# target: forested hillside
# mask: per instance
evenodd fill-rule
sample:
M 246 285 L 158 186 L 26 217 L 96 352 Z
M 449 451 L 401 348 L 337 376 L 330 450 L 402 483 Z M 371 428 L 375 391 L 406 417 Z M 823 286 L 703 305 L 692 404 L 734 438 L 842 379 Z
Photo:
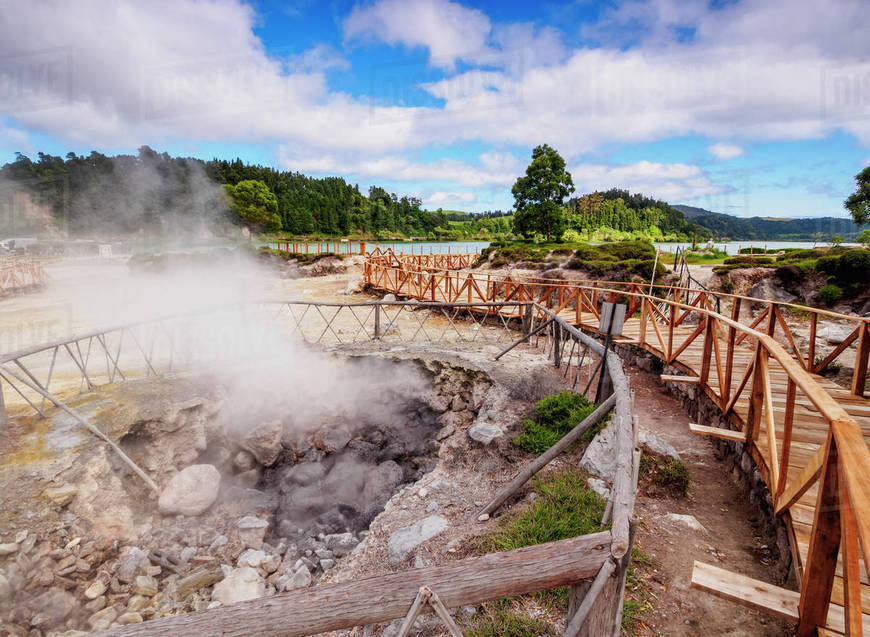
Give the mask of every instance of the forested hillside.
M 226 222 L 227 203 L 221 186 L 247 180 L 260 180 L 267 184 L 277 198 L 282 229 L 288 233 L 344 235 L 350 234 L 424 236 L 435 233 L 436 228 L 447 230 L 449 223 L 443 213 L 422 211 L 419 199 L 394 194 L 373 186 L 366 194 L 340 177 L 316 178 L 235 161 L 176 158 L 143 146 L 136 155 L 107 156 L 94 151 L 88 157 L 68 153 L 65 158 L 39 153 L 36 162 L 19 153 L 16 160 L 0 168 L 0 188 L 9 197 L 26 192 L 34 204 L 50 212 L 50 218 L 17 220 L 20 231 L 31 230 L 35 222 L 52 225 L 74 235 L 124 233 L 148 230 L 167 232 L 191 229 L 207 224 L 214 227 Z M 34 206 L 19 206 L 19 210 L 31 210 Z M 5 228 L 10 233 L 18 228 Z
M 584 237 L 599 234 L 606 234 L 608 230 L 620 233 L 653 238 L 688 238 L 694 233 L 700 236 L 705 234 L 703 228 L 696 228 L 686 220 L 681 212 L 665 202 L 653 199 L 641 194 L 633 194 L 621 189 L 613 189 L 603 192 L 593 192 L 567 201 L 568 226 Z
M 688 220 L 708 228 L 717 239 L 743 240 L 824 241 L 837 234 L 847 240 L 855 238 L 866 226 L 856 226 L 850 218 L 821 217 L 817 218 L 782 218 L 756 217 L 742 218 L 685 205 L 677 205 L 673 207 L 683 213 Z

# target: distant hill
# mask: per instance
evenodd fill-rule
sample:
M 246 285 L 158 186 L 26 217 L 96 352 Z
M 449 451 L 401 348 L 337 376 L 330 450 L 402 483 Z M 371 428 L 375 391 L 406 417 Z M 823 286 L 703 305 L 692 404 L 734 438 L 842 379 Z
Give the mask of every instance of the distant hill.
M 806 241 L 838 235 L 847 240 L 855 238 L 866 226 L 857 226 L 848 218 L 823 217 L 813 218 L 788 218 L 754 217 L 743 218 L 686 205 L 674 205 L 673 207 L 682 212 L 686 219 L 693 223 L 709 229 L 717 239 L 726 238 L 733 240 L 757 240 Z

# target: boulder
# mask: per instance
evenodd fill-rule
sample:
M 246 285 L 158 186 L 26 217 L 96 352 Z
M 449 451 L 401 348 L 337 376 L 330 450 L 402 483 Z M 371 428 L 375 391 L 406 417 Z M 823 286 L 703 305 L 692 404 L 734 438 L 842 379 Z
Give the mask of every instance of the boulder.
M 388 544 L 388 560 L 391 565 L 399 564 L 419 545 L 444 531 L 447 526 L 447 521 L 440 516 L 432 515 L 421 520 L 412 526 L 401 528 L 391 535 Z
M 249 548 L 242 552 L 237 561 L 237 566 L 242 567 L 248 566 L 254 568 L 258 568 L 265 561 L 267 557 L 264 551 Z
M 615 427 L 612 423 L 599 432 L 588 446 L 580 462 L 580 467 L 583 471 L 612 483 L 613 472 L 615 463 Z
M 638 436 L 638 442 L 642 449 L 647 452 L 679 461 L 681 460 L 680 456 L 673 446 L 658 435 L 651 432 L 643 427 L 639 427 Z
M 610 490 L 605 482 L 600 479 L 591 477 L 587 479 L 587 486 L 600 497 L 604 500 L 610 500 Z
M 748 290 L 747 295 L 756 299 L 781 302 L 791 302 L 797 299 L 796 296 L 788 292 L 780 286 L 771 278 L 766 278 L 761 280 Z
M 496 425 L 485 421 L 483 422 L 479 422 L 471 427 L 468 431 L 469 437 L 478 442 L 487 445 L 497 438 L 504 435 L 502 430 Z
M 174 476 L 160 494 L 158 504 L 160 512 L 165 515 L 180 514 L 188 516 L 196 516 L 207 510 L 213 503 L 217 497 L 219 491 L 221 477 L 219 472 L 213 465 L 205 464 L 188 466 Z
M 239 567 L 231 570 L 229 574 L 220 582 L 215 585 L 211 597 L 213 601 L 218 601 L 224 604 L 231 604 L 242 601 L 263 597 L 266 593 L 266 583 L 256 570 L 250 567 Z
M 264 539 L 268 526 L 268 522 L 258 517 L 249 515 L 243 517 L 238 520 L 237 525 L 239 532 L 239 538 L 243 545 L 258 550 L 262 548 Z
M 828 343 L 834 345 L 838 345 L 848 338 L 854 330 L 854 327 L 847 325 L 843 325 L 831 322 L 823 322 L 821 327 L 817 332 L 817 337 L 823 339 Z
M 333 453 L 344 449 L 350 441 L 351 437 L 349 433 L 343 429 L 339 428 L 325 428 L 315 433 L 315 443 L 321 449 L 329 453 Z
M 283 430 L 281 422 L 274 422 L 261 424 L 244 438 L 243 447 L 252 453 L 258 462 L 265 466 L 271 466 L 278 458 L 283 448 L 281 443 Z

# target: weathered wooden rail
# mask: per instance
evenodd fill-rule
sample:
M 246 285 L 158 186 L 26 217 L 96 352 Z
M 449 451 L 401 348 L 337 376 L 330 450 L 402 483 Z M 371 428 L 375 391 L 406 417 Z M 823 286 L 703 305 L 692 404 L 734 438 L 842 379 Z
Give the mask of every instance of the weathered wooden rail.
M 364 273 L 369 286 L 406 297 L 440 301 L 511 300 L 534 302 L 585 331 L 597 333 L 602 300 L 619 300 L 628 304 L 628 320 L 620 342 L 645 349 L 688 375 L 680 380 L 697 384 L 731 422 L 732 429 L 719 429 L 698 425 L 696 431 L 746 445 L 771 492 L 776 514 L 784 519 L 790 531 L 800 588 L 799 607 L 794 617 L 799 636 L 826 631 L 851 635 L 870 634 L 870 575 L 867 571 L 867 548 L 870 544 L 870 453 L 866 444 L 870 433 L 870 402 L 863 399 L 870 348 L 870 320 L 807 307 L 680 287 L 599 281 L 565 281 L 461 271 L 423 271 L 368 262 Z M 825 318 L 850 325 L 849 335 L 825 357 L 818 357 L 818 323 Z M 818 375 L 855 343 L 855 362 L 849 390 Z M 801 345 L 786 317 L 795 314 L 808 315 L 809 339 Z M 752 596 L 752 587 L 720 582 L 733 599 Z
M 14 257 L 0 260 L 0 295 L 13 294 L 38 288 L 44 285 L 47 277 L 43 266 L 40 262 L 31 259 Z

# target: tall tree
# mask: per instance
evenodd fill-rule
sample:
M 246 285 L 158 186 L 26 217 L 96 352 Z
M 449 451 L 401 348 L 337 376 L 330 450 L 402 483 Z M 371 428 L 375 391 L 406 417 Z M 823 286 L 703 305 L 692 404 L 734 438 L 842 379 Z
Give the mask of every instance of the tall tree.
M 277 213 L 278 209 L 278 203 L 274 194 L 264 182 L 257 180 L 244 180 L 233 186 L 227 185 L 226 189 L 230 197 L 233 209 L 238 215 L 241 222 L 257 231 L 275 231 L 281 229 L 281 220 Z
M 856 186 L 856 191 L 847 198 L 844 203 L 845 207 L 849 210 L 854 222 L 859 225 L 866 223 L 870 214 L 870 166 L 868 166 L 855 176 Z
M 574 191 L 573 179 L 565 167 L 565 161 L 556 150 L 545 144 L 536 147 L 532 153 L 532 160 L 524 176 L 518 178 L 512 189 L 515 200 L 514 231 L 527 237 L 540 233 L 546 236 L 548 240 L 560 237 L 565 228 L 565 216 L 562 206 L 564 199 Z

